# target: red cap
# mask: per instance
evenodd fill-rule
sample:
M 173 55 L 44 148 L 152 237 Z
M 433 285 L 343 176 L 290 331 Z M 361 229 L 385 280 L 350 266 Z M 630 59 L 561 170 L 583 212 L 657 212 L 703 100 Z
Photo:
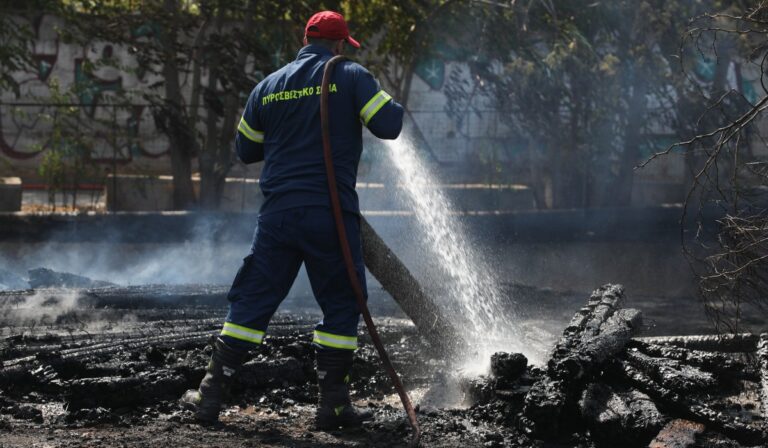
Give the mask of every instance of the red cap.
M 346 21 L 342 15 L 333 11 L 322 11 L 313 15 L 308 21 L 305 28 L 305 36 L 334 40 L 344 40 L 356 48 L 360 48 L 359 42 L 352 38 L 350 35 Z

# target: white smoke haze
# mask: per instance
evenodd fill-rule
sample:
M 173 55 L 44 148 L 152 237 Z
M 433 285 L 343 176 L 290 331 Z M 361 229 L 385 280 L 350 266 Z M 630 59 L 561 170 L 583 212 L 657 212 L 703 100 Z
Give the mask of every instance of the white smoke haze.
M 4 303 L 0 310 L 0 319 L 6 327 L 21 326 L 27 327 L 41 325 L 50 325 L 55 324 L 63 317 L 83 307 L 80 301 L 82 297 L 80 291 L 69 289 L 41 289 L 15 303 Z
M 90 298 L 77 289 L 48 288 L 31 291 L 27 294 L 15 293 L 0 302 L 0 335 L 10 335 L 31 332 L 42 332 L 69 335 L 100 333 L 116 333 L 133 330 L 143 322 L 132 310 L 101 308 L 94 308 Z
M 219 243 L 213 240 L 209 235 L 197 234 L 186 241 L 175 243 L 151 243 L 147 244 L 103 242 L 57 242 L 54 236 L 50 242 L 42 244 L 33 243 L 21 245 L 9 243 L 0 244 L 0 266 L 25 278 L 29 269 L 41 267 L 122 285 L 206 283 L 211 284 L 225 284 L 230 283 L 243 257 L 248 253 L 248 244 Z

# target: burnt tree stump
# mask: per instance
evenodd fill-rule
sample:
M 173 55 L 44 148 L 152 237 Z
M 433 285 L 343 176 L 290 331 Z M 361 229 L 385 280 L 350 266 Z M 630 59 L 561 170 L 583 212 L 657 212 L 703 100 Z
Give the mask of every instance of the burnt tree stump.
M 576 313 L 564 331 L 554 350 L 547 367 L 546 375 L 532 386 L 525 399 L 522 422 L 526 430 L 543 439 L 552 439 L 557 437 L 565 420 L 566 409 L 576 408 L 575 404 L 581 397 L 581 392 L 584 386 L 605 361 L 622 351 L 629 342 L 642 321 L 640 311 L 629 309 L 618 310 L 624 295 L 624 288 L 619 285 L 605 285 L 592 293 L 587 305 Z

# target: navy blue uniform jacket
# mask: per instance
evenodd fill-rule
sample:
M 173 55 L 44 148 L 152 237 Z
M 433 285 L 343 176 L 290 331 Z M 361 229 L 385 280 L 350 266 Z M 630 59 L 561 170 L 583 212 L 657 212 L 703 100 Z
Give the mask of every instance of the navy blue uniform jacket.
M 299 51 L 296 60 L 268 76 L 256 86 L 250 95 L 238 127 L 236 146 L 238 156 L 245 164 L 265 160 L 259 184 L 266 199 L 261 208 L 261 214 L 297 207 L 314 206 L 330 206 L 323 154 L 319 109 L 321 81 L 325 62 L 334 55 L 328 50 L 318 45 L 307 45 Z M 346 211 L 359 213 L 359 204 L 355 188 L 358 166 L 362 150 L 362 126 L 366 126 L 376 136 L 383 139 L 395 139 L 402 129 L 403 108 L 381 89 L 374 77 L 363 66 L 346 60 L 335 67 L 329 90 L 330 129 L 334 163 L 342 208 Z

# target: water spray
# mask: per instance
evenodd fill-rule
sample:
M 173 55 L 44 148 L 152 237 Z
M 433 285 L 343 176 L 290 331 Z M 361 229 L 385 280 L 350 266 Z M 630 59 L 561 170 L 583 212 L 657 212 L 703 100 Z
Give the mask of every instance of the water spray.
M 471 348 L 453 360 L 457 371 L 463 376 L 475 376 L 487 373 L 490 366 L 490 357 L 496 352 L 521 352 L 535 364 L 542 364 L 547 347 L 525 334 L 520 325 L 518 313 L 510 309 L 512 299 L 503 292 L 493 269 L 467 239 L 467 229 L 457 220 L 452 217 L 454 207 L 448 197 L 438 186 L 438 181 L 425 164 L 419 159 L 416 146 L 401 136 L 398 140 L 386 142 L 387 149 L 402 186 L 400 190 L 412 207 L 422 240 L 434 257 L 446 278 L 441 281 L 442 299 L 438 304 L 443 314 L 463 330 L 457 337 L 463 337 Z
M 399 377 L 390 360 L 370 314 L 355 267 L 343 219 L 333 162 L 330 138 L 330 130 L 328 101 L 330 77 L 336 64 L 348 58 L 340 55 L 332 58 L 325 64 L 321 88 L 320 111 L 324 157 L 332 209 L 341 248 L 349 279 L 359 307 L 374 345 L 395 388 L 400 398 L 413 430 L 411 446 L 418 446 L 421 434 L 416 414 L 410 399 Z

